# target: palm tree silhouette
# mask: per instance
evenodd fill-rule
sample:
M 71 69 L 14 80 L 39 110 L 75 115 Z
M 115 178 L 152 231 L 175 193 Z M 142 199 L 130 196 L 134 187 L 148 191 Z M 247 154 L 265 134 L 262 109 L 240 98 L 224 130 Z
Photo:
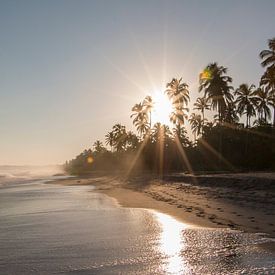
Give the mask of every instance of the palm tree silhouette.
M 205 97 L 207 96 L 211 102 L 212 109 L 218 111 L 219 122 L 223 121 L 222 120 L 223 114 L 225 112 L 227 103 L 233 100 L 233 96 L 231 92 L 233 87 L 228 85 L 232 82 L 232 78 L 226 75 L 227 71 L 227 68 L 220 66 L 216 63 L 210 63 L 204 70 L 200 75 L 200 82 L 199 91 L 204 91 Z
M 189 96 L 188 84 L 182 82 L 182 78 L 179 79 L 173 78 L 171 82 L 167 83 L 165 92 L 168 96 L 169 98 L 172 102 L 173 110 L 171 114 L 170 115 L 170 120 L 178 129 L 178 133 L 180 134 L 181 129 L 181 125 L 184 125 L 184 119 L 185 121 L 188 117 L 186 113 L 190 110 L 185 106 L 187 106 L 190 99 Z
M 262 63 L 260 64 L 264 67 L 275 66 L 275 37 L 273 38 L 268 40 L 268 44 L 269 48 L 268 50 L 264 50 L 260 52 L 260 58 L 263 59 Z
M 255 95 L 255 85 L 242 84 L 236 89 L 234 94 L 236 97 L 235 104 L 236 102 L 237 111 L 240 115 L 245 114 L 246 114 L 246 128 L 250 127 L 250 118 L 256 115 L 256 111 L 255 109 L 257 105 L 257 101 Z
M 269 108 L 269 106 L 273 106 L 273 98 L 268 89 L 266 88 L 259 88 L 255 91 L 255 95 L 257 104 L 257 109 L 259 116 L 260 121 L 264 120 L 266 124 L 267 123 L 271 116 L 271 112 Z
M 188 138 L 187 134 L 187 130 L 183 127 L 181 126 L 180 132 L 179 130 L 178 132 L 178 128 L 174 128 L 173 131 L 173 136 L 174 140 L 178 139 L 180 143 L 181 144 L 185 147 L 187 147 L 191 145 L 191 144 Z
M 138 147 L 139 141 L 138 137 L 131 131 L 128 131 L 127 134 L 127 146 L 129 146 L 129 148 L 134 149 L 136 149 Z
M 153 142 L 162 142 L 164 143 L 168 141 L 171 135 L 171 134 L 170 130 L 168 126 L 160 123 L 159 122 L 155 124 L 152 130 L 152 138 Z
M 144 100 L 142 106 L 143 104 L 143 108 L 145 112 L 147 115 L 147 117 L 149 113 L 149 122 L 150 130 L 152 125 L 151 117 L 151 113 L 154 105 L 153 100 L 151 96 L 146 96 Z
M 113 126 L 114 139 L 115 139 L 114 145 L 117 151 L 120 151 L 124 150 L 127 144 L 127 138 L 126 127 L 120 124 L 117 124 Z
M 265 72 L 261 78 L 260 84 L 261 86 L 265 86 L 268 90 L 270 94 L 273 99 L 273 125 L 275 128 L 275 65 L 273 65 L 268 68 L 267 68 Z
M 201 115 L 193 113 L 190 115 L 189 122 L 191 126 L 192 133 L 194 134 L 194 140 L 196 141 L 197 138 L 196 137 L 200 135 L 202 132 L 203 127 L 204 123 L 203 119 L 202 119 Z
M 205 110 L 210 110 L 210 107 L 209 98 L 203 97 L 198 97 L 195 103 L 194 104 L 194 108 L 192 109 L 196 110 L 199 110 L 202 114 L 203 121 L 205 118 Z
M 135 104 L 132 109 L 133 114 L 129 117 L 134 118 L 133 123 L 140 135 L 140 137 L 145 133 L 148 131 L 149 126 L 148 121 L 148 117 L 147 113 L 144 108 L 144 105 L 141 103 L 137 103 L 139 104 Z
M 106 151 L 105 147 L 104 147 L 102 142 L 98 140 L 96 140 L 93 145 L 94 152 L 97 154 L 99 154 L 105 151 Z
M 113 151 L 113 147 L 115 144 L 115 135 L 113 131 L 109 132 L 105 135 L 105 141 L 106 145 L 110 145 L 112 153 Z
M 227 103 L 226 108 L 224 114 L 223 121 L 230 124 L 236 124 L 239 120 L 239 118 L 236 110 L 236 106 L 235 102 L 232 101 Z

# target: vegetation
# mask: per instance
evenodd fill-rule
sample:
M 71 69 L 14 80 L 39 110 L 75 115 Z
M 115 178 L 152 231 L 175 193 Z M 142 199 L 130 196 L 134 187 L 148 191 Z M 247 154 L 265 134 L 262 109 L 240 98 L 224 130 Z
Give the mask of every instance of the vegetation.
M 173 107 L 170 116 L 172 127 L 158 123 L 152 124 L 152 118 L 151 114 L 154 109 L 154 99 L 147 95 L 143 101 L 133 106 L 131 115 L 137 134 L 126 130 L 125 126 L 116 123 L 105 137 L 105 144 L 110 147 L 110 151 L 99 141 L 95 142 L 92 149 L 85 150 L 74 159 L 66 163 L 65 168 L 71 173 L 75 174 L 88 173 L 92 171 L 124 171 L 128 174 L 135 171 L 149 171 L 161 174 L 165 172 L 178 171 L 187 171 L 192 172 L 196 170 L 203 171 L 216 170 L 220 171 L 261 170 L 275 169 L 275 37 L 268 42 L 269 49 L 261 51 L 260 56 L 265 71 L 259 82 L 258 88 L 253 84 L 243 83 L 234 90 L 231 77 L 227 75 L 228 69 L 215 63 L 208 64 L 199 76 L 199 92 L 203 93 L 203 97 L 198 97 L 194 104 L 193 111 L 190 115 L 188 106 L 190 102 L 189 88 L 182 78 L 178 79 L 174 78 L 167 84 L 164 92 Z M 191 130 L 194 135 L 194 142 L 190 141 L 185 127 L 190 122 Z M 213 114 L 213 118 L 210 122 L 205 116 L 206 111 Z

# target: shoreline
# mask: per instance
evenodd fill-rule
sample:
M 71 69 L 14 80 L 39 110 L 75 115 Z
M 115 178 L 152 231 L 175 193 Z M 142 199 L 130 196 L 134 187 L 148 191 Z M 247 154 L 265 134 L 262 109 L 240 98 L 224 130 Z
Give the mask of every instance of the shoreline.
M 196 176 L 184 175 L 167 175 L 162 181 L 151 176 L 141 176 L 122 181 L 119 176 L 107 176 L 97 175 L 57 180 L 51 183 L 67 185 L 91 185 L 95 186 L 95 192 L 99 192 L 107 195 L 115 199 L 123 207 L 152 209 L 172 216 L 178 220 L 190 226 L 214 228 L 228 228 L 235 229 L 247 232 L 262 233 L 268 234 L 268 237 L 275 238 L 275 173 L 249 173 L 244 174 L 225 174 Z
M 66 185 L 91 185 L 95 186 L 94 192 L 99 192 L 107 195 L 113 198 L 123 207 L 152 209 L 172 216 L 178 220 L 190 226 L 214 228 L 230 228 L 248 232 L 268 234 L 268 237 L 275 238 L 275 173 L 247 173 L 245 174 L 229 174 L 190 176 L 191 175 L 169 175 L 162 180 L 157 179 L 150 176 L 141 176 L 130 179 L 124 183 L 118 176 L 107 176 L 97 175 L 57 180 L 50 183 Z

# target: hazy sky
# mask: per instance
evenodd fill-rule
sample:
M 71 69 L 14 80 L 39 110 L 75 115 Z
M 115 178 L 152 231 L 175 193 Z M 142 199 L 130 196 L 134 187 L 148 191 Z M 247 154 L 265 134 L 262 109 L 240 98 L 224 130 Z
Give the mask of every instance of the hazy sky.
M 220 64 L 229 68 L 228 74 L 233 77 L 235 87 L 243 82 L 253 83 L 257 84 L 263 71 L 258 55 L 261 50 L 267 48 L 267 40 L 275 36 L 275 0 L 211 1 L 203 0 L 199 1 L 115 0 L 90 0 L 14 1 L 0 1 L 0 164 L 48 164 L 63 163 L 66 159 L 70 159 L 84 149 L 90 147 L 95 139 L 104 139 L 104 135 L 117 121 L 131 128 L 130 111 L 133 104 L 142 100 L 145 94 L 155 89 L 159 89 L 173 77 L 182 77 L 190 86 L 192 100 L 198 96 L 198 73 L 210 62 L 216 61 Z

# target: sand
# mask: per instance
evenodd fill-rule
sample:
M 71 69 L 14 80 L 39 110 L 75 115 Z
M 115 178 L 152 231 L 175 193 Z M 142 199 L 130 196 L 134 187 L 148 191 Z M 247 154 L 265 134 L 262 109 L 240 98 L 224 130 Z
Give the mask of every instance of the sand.
M 200 175 L 196 176 L 180 174 L 175 174 L 166 176 L 161 180 L 153 176 L 139 176 L 123 181 L 117 176 L 94 176 L 82 178 L 76 178 L 56 181 L 55 183 L 67 185 L 94 185 L 96 188 L 96 192 L 102 192 L 116 199 L 121 206 L 136 208 L 142 208 L 153 209 L 173 216 L 177 219 L 189 225 L 207 227 L 228 227 L 249 232 L 267 233 L 270 237 L 275 237 L 275 173 L 248 173 L 240 174 Z

